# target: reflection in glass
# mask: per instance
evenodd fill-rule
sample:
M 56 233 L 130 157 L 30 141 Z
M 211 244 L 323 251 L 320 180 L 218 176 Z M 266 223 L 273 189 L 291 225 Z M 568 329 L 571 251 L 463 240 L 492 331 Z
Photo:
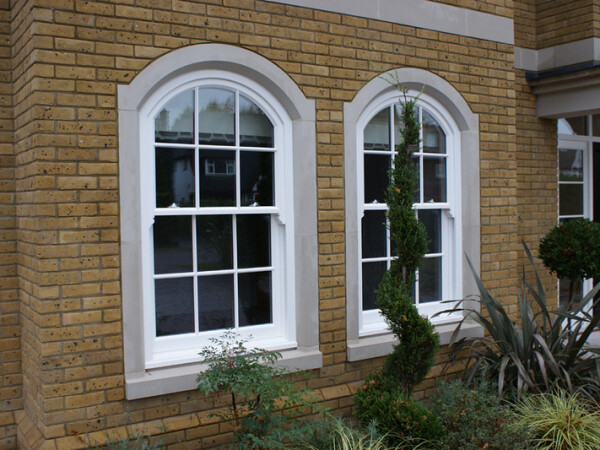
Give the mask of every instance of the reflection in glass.
M 442 296 L 441 289 L 441 266 L 442 258 L 440 257 L 424 258 L 419 271 L 419 303 L 425 303 L 435 301 L 440 301 Z
M 273 191 L 273 162 L 274 154 L 270 152 L 262 152 L 242 151 L 240 154 L 240 165 L 241 205 L 246 206 L 250 205 L 257 206 L 274 206 Z
M 583 286 L 583 280 L 581 279 L 577 280 L 574 284 L 572 294 L 570 291 L 571 287 L 570 284 L 570 280 L 566 278 L 561 278 L 559 281 L 559 302 L 560 306 L 566 306 L 569 305 L 570 295 L 572 295 L 574 302 L 579 301 L 583 298 L 583 294 L 582 290 Z
M 271 265 L 270 232 L 270 215 L 263 214 L 257 215 L 237 215 L 237 236 L 238 268 L 267 267 Z
M 427 253 L 441 253 L 441 210 L 424 210 L 418 210 L 419 219 L 425 227 L 427 234 L 427 238 L 429 242 Z
M 378 262 L 364 262 L 362 265 L 362 310 L 370 310 L 377 309 L 375 292 L 384 274 L 387 269 L 387 265 L 386 261 L 382 261 Z
M 156 207 L 193 207 L 195 203 L 195 176 L 194 153 L 194 149 L 181 149 L 157 147 L 155 151 L 156 193 Z
M 203 88 L 198 90 L 198 129 L 199 144 L 216 145 L 226 145 L 231 146 L 235 145 L 235 96 L 233 92 L 223 89 Z
M 583 181 L 583 151 L 581 150 L 559 149 L 559 181 Z
M 206 271 L 232 269 L 233 252 L 232 235 L 232 216 L 228 215 L 208 215 L 206 216 L 196 216 L 196 222 L 198 271 Z
M 236 181 L 235 152 L 224 150 L 199 150 L 200 168 L 200 207 L 227 206 L 234 206 L 236 197 Z
M 273 126 L 271 122 L 262 110 L 256 104 L 240 94 L 239 99 L 239 103 L 240 143 L 241 146 L 252 147 L 273 147 Z
M 572 215 L 583 215 L 583 184 L 560 184 L 559 189 L 559 215 L 563 216 Z
M 233 275 L 221 275 L 215 276 L 198 277 L 198 315 L 199 331 L 213 330 L 217 329 L 230 328 L 234 326 L 234 290 Z
M 156 329 L 156 336 L 174 335 L 194 332 L 194 305 L 193 278 L 180 278 L 155 280 L 155 307 Z
M 423 110 L 423 121 L 422 125 L 423 133 L 423 140 L 422 144 L 424 153 L 446 153 L 446 149 L 445 134 L 441 127 L 435 118 L 425 110 Z
M 600 114 L 596 114 L 592 115 L 592 136 L 599 137 L 600 137 Z
M 387 251 L 386 247 L 387 241 L 385 221 L 386 223 L 385 211 L 381 210 L 382 211 L 365 211 L 362 220 L 362 258 L 384 257 L 387 256 Z
M 193 124 L 194 94 L 193 90 L 189 90 L 178 95 L 168 102 L 155 117 L 155 138 L 156 142 L 167 143 L 178 143 L 193 144 Z
M 245 326 L 272 323 L 271 304 L 272 289 L 271 284 L 271 272 L 259 272 L 257 273 L 247 273 L 239 274 L 238 278 L 239 288 L 239 326 Z
M 578 135 L 588 135 L 587 116 L 580 116 L 578 117 L 565 118 L 566 123 L 563 123 L 560 130 L 565 134 Z
M 376 114 L 371 120 L 364 129 L 364 150 L 379 150 L 390 151 L 390 117 L 389 119 L 390 111 L 388 107 Z
M 389 171 L 391 164 L 391 157 L 386 155 L 364 154 L 364 199 L 365 203 L 372 203 L 375 201 L 378 203 L 385 203 L 385 192 L 389 184 Z
M 192 235 L 192 218 L 188 216 L 157 216 L 153 227 L 154 253 L 154 266 L 156 274 L 175 273 L 191 272 L 193 268 Z
M 446 202 L 446 158 L 427 157 L 423 157 L 424 195 L 423 201 L 426 203 L 429 202 Z

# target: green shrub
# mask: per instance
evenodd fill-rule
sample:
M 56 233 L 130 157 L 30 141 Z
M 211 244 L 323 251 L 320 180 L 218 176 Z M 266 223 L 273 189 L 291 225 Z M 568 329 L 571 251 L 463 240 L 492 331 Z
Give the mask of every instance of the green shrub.
M 326 410 L 318 405 L 319 399 L 309 391 L 293 384 L 285 375 L 286 370 L 273 365 L 280 357 L 279 353 L 257 348 L 248 348 L 235 332 L 228 331 L 220 339 L 211 339 L 214 345 L 205 347 L 201 353 L 209 368 L 198 376 L 198 389 L 206 394 L 228 394 L 230 401 L 229 407 L 223 412 L 213 415 L 225 421 L 231 421 L 234 427 L 234 443 L 237 448 L 282 448 L 289 442 L 297 442 L 311 434 L 318 422 L 304 419 L 307 414 L 322 413 Z
M 329 416 L 325 418 L 315 436 L 311 439 L 304 442 L 299 448 L 310 450 L 384 450 L 388 448 L 385 443 L 385 437 L 379 434 L 374 423 L 372 423 L 365 429 L 355 427 L 339 418 Z
M 556 392 L 526 397 L 522 401 L 517 407 L 517 411 L 521 416 L 520 423 L 529 429 L 533 434 L 533 443 L 537 449 L 553 449 L 596 450 L 600 448 L 600 415 L 595 404 L 596 411 L 592 412 L 589 405 L 577 394 L 569 394 L 563 391 L 554 391 Z
M 585 312 L 600 288 L 599 284 L 580 301 L 573 305 L 550 310 L 546 304 L 546 298 L 541 281 L 534 267 L 535 287 L 523 279 L 524 287 L 519 296 L 519 317 L 517 321 L 513 321 L 501 303 L 489 293 L 471 266 L 481 294 L 479 298 L 469 300 L 478 302 L 478 306 L 464 305 L 464 301 L 458 303 L 454 309 L 438 313 L 461 311 L 465 316 L 456 329 L 452 341 L 456 337 L 465 321 L 472 320 L 481 325 L 485 332 L 483 337 L 466 337 L 454 342 L 452 349 L 453 355 L 469 353 L 467 377 L 469 382 L 485 368 L 485 374 L 495 379 L 501 397 L 507 390 L 509 395 L 518 398 L 525 392 L 546 392 L 556 386 L 571 392 L 578 389 L 588 397 L 600 395 L 600 355 L 597 349 L 586 346 L 587 339 L 598 323 L 600 316 L 593 317 Z M 537 312 L 533 312 L 527 300 L 527 292 L 531 295 L 537 307 Z M 525 250 L 532 265 L 534 260 L 526 245 Z
M 362 425 L 366 426 L 373 421 L 376 421 L 379 432 L 386 433 L 386 441 L 388 445 L 393 445 L 405 448 L 412 448 L 424 442 L 434 442 L 440 438 L 442 433 L 442 426 L 437 416 L 420 403 L 411 399 L 397 386 L 391 386 L 392 383 L 384 381 L 380 372 L 375 372 L 368 377 L 355 395 L 356 414 Z
M 449 450 L 475 450 L 485 448 L 491 450 L 504 450 L 523 449 L 528 447 L 528 435 L 524 427 L 516 425 L 517 415 L 507 406 L 502 406 L 494 387 L 489 384 L 484 380 L 479 380 L 471 389 L 459 380 L 447 383 L 442 381 L 431 401 L 431 409 L 440 419 L 445 430 L 440 447 Z

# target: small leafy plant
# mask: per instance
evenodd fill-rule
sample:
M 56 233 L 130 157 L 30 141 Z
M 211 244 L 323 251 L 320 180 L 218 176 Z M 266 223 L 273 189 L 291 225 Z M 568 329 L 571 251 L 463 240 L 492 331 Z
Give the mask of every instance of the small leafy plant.
M 464 302 L 459 302 L 454 309 L 437 313 L 441 314 L 457 311 L 464 312 L 464 318 L 459 324 L 452 338 L 453 342 L 465 321 L 472 320 L 481 325 L 485 332 L 483 337 L 465 337 L 453 343 L 452 350 L 453 356 L 468 351 L 469 357 L 468 383 L 485 369 L 484 373 L 495 379 L 501 396 L 507 392 L 518 399 L 526 392 L 534 393 L 547 392 L 557 386 L 571 393 L 578 389 L 589 398 L 600 394 L 600 350 L 586 345 L 588 338 L 600 320 L 600 316 L 592 316 L 586 312 L 586 308 L 600 289 L 599 284 L 581 300 L 570 306 L 562 306 L 557 309 L 549 309 L 541 281 L 534 267 L 535 287 L 523 279 L 524 287 L 519 296 L 519 318 L 514 322 L 502 304 L 487 290 L 471 265 L 481 296 L 475 300 L 479 307 L 463 306 Z M 528 302 L 527 294 L 531 295 L 538 309 L 534 312 Z M 526 245 L 525 250 L 532 266 L 535 261 Z
M 277 352 L 245 347 L 247 340 L 243 340 L 234 332 L 228 331 L 218 339 L 212 339 L 213 344 L 204 348 L 201 353 L 209 368 L 198 376 L 198 389 L 207 395 L 227 394 L 230 398 L 229 406 L 225 410 L 213 415 L 225 421 L 231 421 L 234 427 L 234 444 L 239 448 L 281 448 L 289 441 L 300 441 L 313 431 L 313 420 L 304 420 L 307 415 L 325 412 L 325 408 L 318 405 L 319 399 L 313 393 L 294 384 L 285 375 L 287 370 L 273 365 L 282 356 Z
M 517 411 L 521 415 L 520 424 L 529 429 L 534 434 L 533 443 L 535 449 L 562 449 L 591 450 L 600 448 L 600 415 L 595 407 L 587 403 L 577 394 L 570 394 L 561 390 L 550 393 L 525 397 L 517 406 Z
M 450 382 L 442 382 L 431 400 L 431 409 L 440 419 L 444 428 L 444 433 L 439 448 L 447 450 L 476 450 L 485 448 L 492 450 L 512 450 L 528 448 L 528 434 L 524 426 L 516 424 L 518 417 L 508 406 L 501 404 L 494 386 L 483 379 L 477 379 L 474 385 L 470 387 L 458 380 Z

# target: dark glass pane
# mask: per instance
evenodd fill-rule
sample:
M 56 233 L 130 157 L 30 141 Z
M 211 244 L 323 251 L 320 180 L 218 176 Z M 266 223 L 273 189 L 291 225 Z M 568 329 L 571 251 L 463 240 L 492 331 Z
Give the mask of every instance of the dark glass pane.
M 233 253 L 232 234 L 232 217 L 228 215 L 219 216 L 215 215 L 209 216 L 197 216 L 196 220 L 198 271 L 202 271 L 223 270 L 232 268 Z
M 581 116 L 577 117 L 566 118 L 566 120 L 570 129 L 568 134 L 584 135 L 588 135 L 587 116 Z
M 592 135 L 596 137 L 600 137 L 600 114 L 594 114 L 592 117 Z
M 402 106 L 399 104 L 394 104 L 394 137 L 395 141 L 396 149 L 397 150 L 399 144 L 403 142 L 403 139 L 400 131 L 404 126 L 403 122 L 401 119 L 402 115 L 401 114 Z M 421 108 L 415 107 L 415 116 L 418 121 L 419 113 L 419 109 Z M 418 151 L 416 148 L 414 151 Z
M 424 258 L 419 271 L 419 303 L 425 303 L 435 301 L 440 301 L 442 296 L 441 257 Z
M 583 215 L 583 184 L 559 184 L 559 214 L 563 216 L 566 215 Z
M 566 306 L 569 304 L 570 296 L 571 295 L 574 301 L 580 301 L 583 297 L 582 291 L 583 285 L 581 278 L 575 282 L 573 286 L 573 291 L 571 294 L 570 290 L 571 289 L 569 280 L 565 278 L 561 278 L 559 281 L 559 302 L 560 306 Z
M 273 126 L 271 122 L 262 110 L 255 104 L 244 96 L 240 95 L 239 99 L 240 145 L 248 147 L 273 147 Z
M 364 185 L 365 203 L 372 203 L 376 201 L 379 203 L 385 203 L 385 192 L 389 184 L 389 171 L 391 164 L 391 157 L 384 155 L 364 154 Z
M 244 151 L 240 153 L 240 161 L 241 169 L 240 173 L 241 197 L 241 205 L 244 206 L 252 205 L 257 206 L 274 206 L 273 189 L 273 164 L 274 154 L 270 152 L 256 152 Z
M 371 120 L 364 129 L 364 150 L 381 150 L 390 151 L 390 109 L 386 107 L 371 119 Z
M 413 156 L 413 160 L 415 163 L 415 169 L 418 175 L 417 174 L 417 179 L 416 184 L 414 188 L 415 189 L 413 197 L 413 202 L 415 203 L 419 203 L 421 202 L 420 195 L 421 194 L 420 189 L 420 179 L 421 175 L 420 168 L 420 158 L 417 156 Z
M 365 211 L 362 220 L 362 258 L 384 257 L 387 256 L 387 242 L 385 220 L 386 222 L 385 211 Z
M 258 273 L 249 273 L 239 274 L 238 278 L 239 286 L 239 325 L 243 326 L 264 324 L 272 322 L 271 305 L 272 291 L 271 272 L 260 272 Z
M 199 144 L 216 145 L 235 145 L 235 96 L 233 92 L 222 89 L 204 88 L 198 90 Z
M 387 268 L 387 262 L 383 261 L 379 262 L 366 262 L 362 264 L 362 301 L 363 311 L 377 309 L 375 292 Z
M 270 216 L 265 214 L 259 215 L 237 215 L 237 233 L 238 267 L 242 268 L 259 267 L 266 267 L 271 265 L 270 232 Z
M 227 206 L 234 206 L 236 197 L 236 164 L 234 151 L 206 150 L 199 150 L 200 166 L 200 207 Z
M 428 253 L 441 253 L 441 210 L 419 210 L 418 215 L 420 220 L 424 225 L 427 232 L 427 237 L 429 242 L 428 247 Z
M 193 126 L 194 94 L 193 89 L 180 94 L 168 102 L 165 106 L 155 117 L 155 138 L 156 142 L 180 143 L 193 144 Z
M 192 225 L 192 218 L 188 216 L 181 216 L 165 217 L 159 216 L 155 218 L 153 230 L 154 252 L 154 269 L 156 274 L 190 272 L 193 270 Z
M 156 147 L 155 152 L 156 190 L 156 206 L 160 208 L 163 207 L 193 207 L 195 204 L 195 174 L 194 153 L 194 149 L 179 149 Z
M 559 149 L 559 181 L 583 181 L 583 150 Z
M 423 162 L 424 190 L 424 195 L 423 202 L 446 202 L 446 158 L 424 157 Z
M 422 144 L 424 153 L 446 153 L 446 143 L 445 134 L 438 122 L 431 114 L 424 110 L 423 113 L 423 122 L 422 126 L 423 132 L 423 140 Z
M 234 290 L 233 275 L 222 275 L 216 276 L 198 277 L 198 313 L 199 331 L 212 330 L 226 328 L 230 328 L 234 326 Z
M 161 336 L 181 334 L 194 332 L 194 307 L 193 278 L 179 278 L 155 280 L 155 305 L 156 327 L 156 336 Z

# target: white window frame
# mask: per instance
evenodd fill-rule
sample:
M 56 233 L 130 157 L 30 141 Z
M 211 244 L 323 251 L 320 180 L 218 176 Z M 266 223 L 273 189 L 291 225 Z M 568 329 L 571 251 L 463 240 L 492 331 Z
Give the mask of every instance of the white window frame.
M 391 351 L 395 342 L 394 337 L 377 310 L 363 312 L 361 304 L 361 221 L 364 202 L 363 187 L 363 132 L 366 125 L 375 114 L 401 97 L 398 92 L 386 79 L 395 78 L 409 89 L 410 95 L 425 90 L 420 100 L 434 116 L 447 133 L 448 150 L 447 183 L 448 202 L 445 206 L 449 215 L 442 239 L 451 247 L 446 249 L 454 255 L 446 270 L 452 272 L 445 274 L 444 300 L 459 300 L 478 292 L 473 276 L 467 265 L 465 254 L 471 261 L 478 272 L 480 264 L 479 162 L 479 131 L 478 116 L 473 113 L 461 95 L 446 81 L 436 75 L 420 69 L 406 68 L 392 71 L 371 81 L 361 89 L 352 102 L 344 104 L 346 193 L 347 267 L 347 333 L 348 337 L 347 356 L 350 361 L 360 360 L 385 355 Z M 433 322 L 443 344 L 447 344 L 462 315 L 453 314 L 434 318 Z M 435 302 L 418 306 L 421 313 L 425 315 L 451 308 L 452 303 Z M 481 327 L 473 323 L 466 323 L 461 330 L 461 336 L 483 335 Z
M 255 53 L 236 47 L 218 44 L 202 44 L 183 48 L 165 55 L 148 66 L 129 85 L 118 88 L 120 189 L 121 199 L 121 257 L 125 379 L 126 398 L 133 399 L 194 389 L 196 376 L 205 367 L 198 354 L 209 335 L 185 345 L 157 346 L 154 320 L 152 224 L 156 211 L 154 197 L 154 116 L 166 102 L 178 93 L 195 86 L 227 86 L 248 93 L 248 97 L 258 104 L 276 124 L 276 141 L 282 150 L 275 159 L 274 169 L 277 173 L 274 190 L 277 194 L 276 206 L 263 208 L 272 216 L 272 235 L 281 251 L 273 263 L 274 271 L 281 271 L 281 276 L 272 276 L 280 281 L 276 288 L 281 296 L 275 326 L 252 327 L 253 345 L 281 351 L 282 357 L 279 364 L 289 368 L 310 369 L 322 366 L 318 332 L 318 252 L 316 208 L 316 143 L 314 101 L 307 100 L 296 84 L 277 66 Z M 238 206 L 230 211 L 240 213 Z M 170 214 L 163 207 L 161 214 Z
M 434 203 L 415 203 L 412 208 L 419 210 L 433 209 L 442 211 L 441 223 L 442 259 L 442 300 L 462 298 L 457 280 L 462 279 L 462 267 L 460 263 L 462 252 L 460 189 L 460 155 L 459 130 L 440 103 L 423 92 L 416 102 L 420 112 L 422 107 L 436 119 L 446 135 L 446 202 Z M 361 206 L 358 211 L 359 216 L 357 219 L 359 230 L 364 211 L 374 209 L 388 211 L 384 204 L 374 205 L 364 204 L 364 144 L 364 129 L 375 115 L 384 109 L 404 101 L 400 92 L 388 91 L 368 107 L 357 123 L 357 150 L 360 154 L 357 158 L 357 174 L 358 184 L 357 188 L 358 202 Z M 359 301 L 359 337 L 380 334 L 388 327 L 378 310 L 362 310 L 362 288 L 358 291 Z M 418 304 L 417 306 L 421 314 L 430 316 L 437 312 L 448 308 L 449 304 L 442 304 L 438 301 Z M 362 264 L 362 232 L 358 233 L 358 248 L 360 260 Z M 414 153 L 422 163 L 423 151 L 422 146 Z M 381 152 L 393 156 L 395 152 L 392 132 L 391 151 Z M 362 286 L 362 271 L 359 265 L 359 286 Z M 407 98 L 414 99 L 417 92 L 408 92 Z M 420 177 L 421 193 L 423 190 L 423 177 Z

